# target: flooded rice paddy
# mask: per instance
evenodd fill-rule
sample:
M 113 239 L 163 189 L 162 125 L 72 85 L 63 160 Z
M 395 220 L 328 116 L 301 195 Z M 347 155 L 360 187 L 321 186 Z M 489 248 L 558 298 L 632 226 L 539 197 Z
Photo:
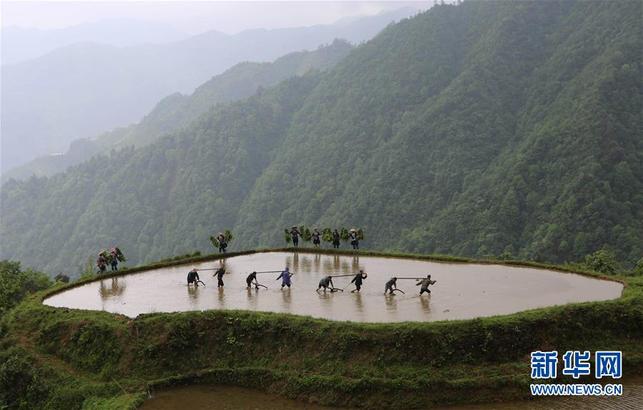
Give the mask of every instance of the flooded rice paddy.
M 194 385 L 174 388 L 156 393 L 154 397 L 144 403 L 140 409 L 171 410 L 185 409 L 202 410 L 208 409 L 219 410 L 247 409 L 266 410 L 314 410 L 331 408 L 290 400 L 249 389 L 225 386 Z M 624 383 L 623 395 L 618 397 L 579 397 L 549 398 L 527 401 L 518 401 L 473 405 L 438 407 L 436 409 L 449 410 L 575 410 L 579 409 L 590 410 L 630 410 L 640 409 L 643 402 L 643 380 L 639 379 Z
M 442 263 L 416 260 L 375 257 L 327 255 L 299 253 L 271 252 L 232 257 L 225 260 L 163 268 L 92 282 L 60 293 L 46 299 L 44 303 L 51 306 L 93 310 L 102 310 L 134 317 L 140 314 L 158 312 L 195 311 L 214 309 L 236 309 L 297 314 L 342 321 L 378 322 L 425 321 L 464 319 L 512 313 L 535 308 L 578 302 L 609 300 L 620 297 L 623 288 L 622 284 L 573 274 L 530 268 L 480 264 Z M 351 293 L 350 277 L 334 278 L 336 288 L 344 288 L 343 292 L 316 292 L 319 280 L 325 275 L 357 273 L 361 269 L 368 273 L 360 293 Z M 384 295 L 384 284 L 392 277 L 425 277 L 429 273 L 436 282 L 430 295 L 419 296 L 419 288 L 414 280 L 398 280 L 397 286 L 406 294 Z M 252 271 L 279 270 L 287 266 L 295 273 L 292 279 L 292 288 L 281 289 L 276 273 L 258 274 L 258 280 L 269 289 L 246 289 L 246 275 Z M 196 288 L 186 285 L 186 277 L 189 269 L 215 269 L 223 263 L 228 273 L 224 277 L 225 287 L 218 289 L 212 270 L 199 272 L 206 285 Z

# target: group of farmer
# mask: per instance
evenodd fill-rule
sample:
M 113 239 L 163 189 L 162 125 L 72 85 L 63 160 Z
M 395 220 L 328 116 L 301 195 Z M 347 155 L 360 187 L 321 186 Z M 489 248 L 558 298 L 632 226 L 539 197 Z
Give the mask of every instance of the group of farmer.
M 300 237 L 304 236 L 304 234 L 309 232 L 310 237 L 314 247 L 318 248 L 320 247 L 322 238 L 332 243 L 333 249 L 339 249 L 343 235 L 350 242 L 352 249 L 357 250 L 359 249 L 359 240 L 363 237 L 363 233 L 360 230 L 353 228 L 342 235 L 338 229 L 326 229 L 324 233 L 321 233 L 318 228 L 313 228 L 312 232 L 307 231 L 309 229 L 304 230 L 294 225 L 289 231 L 287 229 L 287 234 L 294 247 L 298 247 Z
M 97 258 L 96 265 L 100 273 L 104 273 L 106 270 L 108 265 L 111 266 L 111 271 L 118 271 L 118 263 L 126 260 L 121 250 L 117 247 L 112 247 L 109 251 L 105 250 L 100 251 Z
M 320 290 L 333 292 L 345 290 L 342 288 L 336 288 L 333 282 L 333 278 L 341 277 L 352 276 L 352 279 L 348 285 L 352 284 L 356 287 L 351 292 L 360 292 L 364 281 L 369 276 L 362 269 L 357 274 L 339 275 L 327 275 L 320 280 L 316 291 L 319 292 Z M 275 280 L 281 280 L 281 290 L 285 287 L 290 288 L 292 284 L 291 277 L 295 274 L 287 267 L 281 271 L 254 271 L 248 275 L 246 279 L 247 289 L 263 287 L 267 288 L 266 286 L 258 282 L 257 275 L 263 273 L 280 273 Z M 420 295 L 426 293 L 430 294 L 429 286 L 437 282 L 431 279 L 431 275 L 427 275 L 426 278 L 402 278 L 392 277 L 385 285 L 385 294 L 392 294 L 396 291 L 404 292 L 397 288 L 397 279 L 413 279 L 417 280 L 416 286 L 421 286 L 420 291 Z M 197 269 L 192 269 L 187 276 L 187 282 L 188 286 L 193 285 L 198 287 L 199 283 L 205 285 L 200 279 Z M 226 273 L 226 269 L 222 266 L 218 268 L 200 270 L 216 270 L 213 276 L 217 276 L 217 288 L 224 288 L 223 278 Z

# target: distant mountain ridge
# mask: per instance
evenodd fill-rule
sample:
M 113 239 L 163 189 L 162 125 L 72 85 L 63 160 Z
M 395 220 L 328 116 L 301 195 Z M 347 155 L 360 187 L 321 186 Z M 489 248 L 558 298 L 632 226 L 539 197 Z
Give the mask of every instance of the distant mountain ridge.
M 2 175 L 2 182 L 12 178 L 25 179 L 34 176 L 50 176 L 89 159 L 94 155 L 129 146 L 142 146 L 152 142 L 164 135 L 186 126 L 218 104 L 239 100 L 251 96 L 261 87 L 270 87 L 290 77 L 303 75 L 312 70 L 325 70 L 331 68 L 349 53 L 352 47 L 348 42 L 336 40 L 331 44 L 312 51 L 293 52 L 270 63 L 258 63 L 244 62 L 236 65 L 198 87 L 191 95 L 173 94 L 163 99 L 138 123 L 127 127 L 119 128 L 104 134 L 95 139 L 88 139 L 73 141 L 67 153 L 39 158 Z
M 407 16 L 415 11 L 404 9 L 375 16 L 361 18 L 350 24 L 324 25 L 296 28 L 248 31 L 233 35 L 210 32 L 172 43 L 119 47 L 90 43 L 78 43 L 61 48 L 33 60 L 2 66 L 2 173 L 39 156 L 66 151 L 71 141 L 91 137 L 138 120 L 162 98 L 176 92 L 188 93 L 208 79 L 237 63 L 245 61 L 270 61 L 293 51 L 310 50 L 339 38 L 358 43 L 371 37 L 391 22 Z
M 231 247 L 237 249 L 283 245 L 283 228 L 299 223 L 317 227 L 354 226 L 365 230 L 364 248 L 483 257 L 494 256 L 552 262 L 575 261 L 601 248 L 613 249 L 620 260 L 630 264 L 643 256 L 643 141 L 640 134 L 641 97 L 640 54 L 643 44 L 638 24 L 643 5 L 638 2 L 590 1 L 471 2 L 440 6 L 389 27 L 370 41 L 357 47 L 331 69 L 291 78 L 246 99 L 222 105 L 175 132 L 139 149 L 129 148 L 96 158 L 52 177 L 3 184 L 0 258 L 16 259 L 50 272 L 76 272 L 98 249 L 117 243 L 133 263 L 146 262 L 188 252 L 212 250 L 208 236 L 227 227 L 236 235 Z
M 2 65 L 13 64 L 40 57 L 56 49 L 78 43 L 95 43 L 123 47 L 145 44 L 156 44 L 182 40 L 189 35 L 174 28 L 169 24 L 131 19 L 104 19 L 94 22 L 90 22 L 59 29 L 37 29 L 11 26 L 1 29 L 2 55 Z

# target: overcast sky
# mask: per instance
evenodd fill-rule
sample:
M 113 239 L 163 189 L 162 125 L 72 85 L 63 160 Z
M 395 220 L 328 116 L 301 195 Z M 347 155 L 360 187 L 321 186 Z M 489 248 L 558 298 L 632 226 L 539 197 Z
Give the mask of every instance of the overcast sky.
M 228 33 L 233 33 L 252 28 L 271 28 L 301 26 L 331 23 L 345 17 L 376 14 L 383 11 L 407 7 L 427 9 L 434 1 L 343 2 L 331 1 L 309 1 L 286 2 L 262 1 L 243 2 L 205 1 L 121 1 L 117 2 L 91 1 L 64 2 L 60 1 L 34 2 L 2 0 L 2 27 L 13 26 L 44 29 L 59 28 L 106 19 L 124 18 L 167 23 L 184 32 L 194 34 L 214 29 Z

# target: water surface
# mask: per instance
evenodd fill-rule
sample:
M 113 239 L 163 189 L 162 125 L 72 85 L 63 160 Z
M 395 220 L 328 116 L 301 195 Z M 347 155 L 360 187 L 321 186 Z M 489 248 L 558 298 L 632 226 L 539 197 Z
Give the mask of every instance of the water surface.
M 185 409 L 202 410 L 210 409 L 215 410 L 253 409 L 260 410 L 327 410 L 331 408 L 291 400 L 249 389 L 227 386 L 193 385 L 173 388 L 155 393 L 153 397 L 142 405 L 139 409 L 146 410 L 181 410 Z M 640 379 L 624 383 L 623 397 L 577 397 L 549 398 L 527 401 L 518 401 L 473 405 L 438 407 L 436 409 L 449 410 L 593 410 L 641 409 L 643 401 L 643 380 Z
M 442 263 L 404 259 L 275 252 L 237 256 L 225 260 L 158 269 L 89 283 L 57 294 L 45 300 L 44 304 L 60 307 L 108 311 L 134 317 L 143 313 L 222 309 L 237 309 L 291 313 L 335 320 L 370 322 L 428 321 L 472 318 L 512 313 L 529 309 L 575 302 L 596 301 L 618 298 L 622 291 L 622 284 L 573 274 L 538 269 L 498 265 Z M 344 292 L 316 292 L 319 280 L 325 275 L 356 273 L 361 268 L 369 274 L 360 293 L 351 293 L 350 277 L 335 279 L 335 287 L 344 288 Z M 270 289 L 246 290 L 245 277 L 253 270 L 278 270 L 287 266 L 294 272 L 291 289 L 281 290 L 277 273 L 259 274 L 259 280 Z M 414 280 L 398 280 L 398 286 L 407 293 L 397 293 L 393 296 L 384 296 L 384 283 L 393 276 L 420 277 L 430 273 L 436 282 L 430 295 L 419 296 L 419 288 Z M 224 279 L 225 287 L 218 290 L 211 271 L 204 271 L 199 274 L 207 286 L 196 288 L 186 286 L 186 275 L 192 267 L 199 269 L 219 267 L 223 263 L 228 272 Z

